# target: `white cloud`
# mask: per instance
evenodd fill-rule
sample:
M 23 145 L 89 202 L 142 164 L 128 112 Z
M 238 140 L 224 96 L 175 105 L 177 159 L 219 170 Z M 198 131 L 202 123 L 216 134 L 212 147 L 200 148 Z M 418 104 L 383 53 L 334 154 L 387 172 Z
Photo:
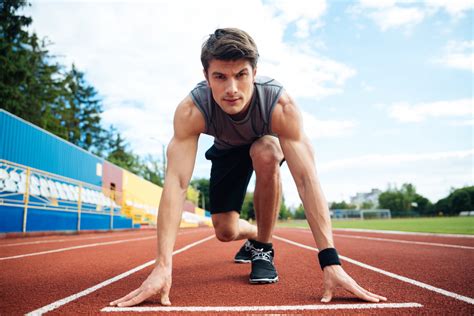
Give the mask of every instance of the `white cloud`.
M 452 126 L 462 127 L 465 126 L 473 126 L 474 128 L 474 118 L 470 119 L 464 120 L 457 120 L 449 122 L 449 125 Z
M 325 57 L 321 57 L 312 52 L 306 51 L 302 48 L 292 47 L 288 45 L 282 44 L 280 49 L 277 48 L 272 55 L 273 59 L 263 58 L 259 66 L 260 73 L 267 74 L 276 78 L 280 78 L 286 89 L 292 97 L 301 97 L 321 99 L 330 95 L 341 93 L 343 86 L 347 80 L 356 74 L 355 70 L 343 64 Z
M 336 160 L 320 165 L 319 170 L 321 172 L 327 172 L 346 169 L 357 168 L 368 168 L 384 166 L 391 167 L 398 166 L 409 163 L 434 161 L 452 159 L 463 159 L 474 155 L 474 149 L 468 149 L 470 150 L 465 150 L 446 152 L 438 152 L 415 154 L 392 154 L 388 155 L 384 154 L 371 154 L 358 157 Z
M 358 124 L 354 121 L 350 120 L 319 120 L 313 115 L 307 112 L 302 112 L 303 119 L 304 129 L 308 137 L 312 139 L 331 138 L 351 135 Z
M 432 59 L 432 62 L 436 63 L 452 68 L 471 71 L 474 72 L 474 41 L 449 41 L 444 50 L 444 55 L 441 57 Z
M 425 14 L 420 9 L 416 8 L 407 8 L 393 7 L 382 10 L 378 10 L 368 15 L 378 24 L 382 31 L 385 31 L 392 28 L 405 27 L 405 28 L 410 27 L 419 23 L 424 19 Z
M 371 85 L 364 81 L 361 82 L 361 87 L 364 91 L 371 92 L 375 90 L 374 86 Z
M 295 35 L 300 38 L 307 38 L 310 34 L 310 30 L 321 27 L 323 25 L 321 21 L 322 16 L 325 14 L 327 7 L 326 0 L 319 1 L 309 0 L 300 0 L 296 3 L 284 0 L 274 0 L 272 1 L 265 2 L 266 7 L 272 12 L 275 17 L 282 25 L 285 30 L 290 23 L 295 23 L 296 29 Z
M 392 7 L 396 4 L 396 0 L 360 0 L 359 3 L 360 6 L 366 8 L 375 8 L 379 9 Z
M 383 31 L 400 28 L 409 29 L 420 23 L 426 18 L 435 14 L 440 11 L 445 12 L 454 18 L 458 19 L 464 16 L 466 12 L 474 8 L 473 2 L 469 0 L 428 0 L 423 2 L 414 0 L 360 0 L 357 4 L 351 7 L 348 11 L 356 15 L 365 15 L 372 19 L 380 28 Z
M 426 0 L 427 5 L 435 9 L 442 9 L 452 16 L 458 18 L 463 16 L 465 12 L 474 9 L 474 3 L 470 0 Z
M 389 115 L 394 118 L 402 122 L 420 122 L 431 117 L 459 117 L 471 115 L 471 118 L 474 114 L 474 104 L 472 99 L 459 99 L 461 100 L 440 101 L 429 103 L 410 104 L 405 102 L 402 102 L 394 104 L 389 108 Z

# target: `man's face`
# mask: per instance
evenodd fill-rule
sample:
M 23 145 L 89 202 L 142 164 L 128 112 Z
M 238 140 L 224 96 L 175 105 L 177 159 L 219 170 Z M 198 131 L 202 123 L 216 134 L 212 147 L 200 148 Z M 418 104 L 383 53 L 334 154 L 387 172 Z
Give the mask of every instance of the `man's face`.
M 257 69 L 253 69 L 249 61 L 242 59 L 234 61 L 226 61 L 214 59 L 210 62 L 206 77 L 213 94 L 214 99 L 224 112 L 230 115 L 236 115 L 246 110 L 251 100 L 254 86 L 253 85 Z

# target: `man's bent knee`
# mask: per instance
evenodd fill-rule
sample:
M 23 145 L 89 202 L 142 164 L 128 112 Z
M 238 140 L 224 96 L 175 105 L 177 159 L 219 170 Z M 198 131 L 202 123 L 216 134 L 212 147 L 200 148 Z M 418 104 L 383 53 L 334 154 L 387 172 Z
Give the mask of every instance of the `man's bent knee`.
M 273 168 L 277 167 L 284 158 L 282 150 L 279 143 L 277 139 L 273 137 L 266 137 L 265 139 L 261 139 L 253 144 L 250 151 L 250 154 L 254 168 L 257 172 L 261 169 Z
M 238 232 L 234 230 L 219 230 L 215 229 L 215 234 L 217 239 L 222 242 L 227 242 L 234 241 L 238 236 Z
M 239 230 L 238 226 L 239 214 L 238 212 L 230 212 L 224 213 L 213 214 L 212 217 L 215 233 L 217 239 L 223 242 L 229 242 L 235 240 L 239 235 Z

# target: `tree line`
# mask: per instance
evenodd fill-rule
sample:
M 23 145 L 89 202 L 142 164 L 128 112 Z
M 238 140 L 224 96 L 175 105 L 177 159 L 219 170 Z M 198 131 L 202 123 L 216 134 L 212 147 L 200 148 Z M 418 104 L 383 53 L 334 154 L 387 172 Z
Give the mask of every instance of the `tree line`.
M 378 199 L 378 205 L 374 205 L 369 202 L 365 202 L 360 209 L 370 209 L 376 207 L 380 209 L 389 209 L 394 217 L 447 215 L 450 216 L 457 215 L 461 212 L 474 210 L 474 186 L 469 186 L 456 189 L 452 188 L 450 193 L 445 197 L 432 204 L 430 200 L 416 192 L 416 188 L 413 184 L 407 183 L 398 188 L 396 187 L 390 187 L 385 191 L 381 193 Z M 343 201 L 331 203 L 330 209 L 356 209 L 357 206 Z
M 474 186 L 469 186 L 456 189 L 452 188 L 450 193 L 445 197 L 433 203 L 428 199 L 417 193 L 414 184 L 407 183 L 398 188 L 395 186 L 389 187 L 379 195 L 377 206 L 367 200 L 360 207 L 360 209 L 372 209 L 377 208 L 390 210 L 392 217 L 407 217 L 430 216 L 456 216 L 461 212 L 470 211 L 474 211 Z M 286 205 L 284 195 L 282 199 L 278 217 L 280 220 L 297 219 L 306 219 L 305 210 L 302 204 L 291 210 Z M 248 192 L 245 197 L 241 212 L 241 218 L 248 219 L 255 219 L 255 213 L 253 201 L 253 192 Z M 332 202 L 329 206 L 330 209 L 354 210 L 358 208 L 356 205 L 342 201 L 340 202 Z
M 1 0 L 0 5 L 0 104 L 1 108 L 34 124 L 84 149 L 148 180 L 158 185 L 162 185 L 163 174 L 160 161 L 149 155 L 143 158 L 133 153 L 127 141 L 117 130 L 113 125 L 105 129 L 102 122 L 103 104 L 97 91 L 86 79 L 84 73 L 74 65 L 66 66 L 59 63 L 54 55 L 48 49 L 52 44 L 48 39 L 39 37 L 36 33 L 28 30 L 33 21 L 31 17 L 21 14 L 21 10 L 31 5 L 25 0 Z

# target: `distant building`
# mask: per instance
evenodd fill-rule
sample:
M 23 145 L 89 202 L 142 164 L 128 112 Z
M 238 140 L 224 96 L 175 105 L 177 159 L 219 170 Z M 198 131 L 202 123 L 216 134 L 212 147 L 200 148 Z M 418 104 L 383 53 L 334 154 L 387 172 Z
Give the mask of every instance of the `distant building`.
M 352 204 L 356 205 L 359 210 L 361 208 L 363 203 L 365 202 L 369 202 L 373 204 L 373 208 L 377 208 L 378 206 L 378 199 L 382 191 L 378 189 L 372 189 L 371 192 L 365 193 L 357 193 L 355 196 L 351 197 L 351 204 Z

